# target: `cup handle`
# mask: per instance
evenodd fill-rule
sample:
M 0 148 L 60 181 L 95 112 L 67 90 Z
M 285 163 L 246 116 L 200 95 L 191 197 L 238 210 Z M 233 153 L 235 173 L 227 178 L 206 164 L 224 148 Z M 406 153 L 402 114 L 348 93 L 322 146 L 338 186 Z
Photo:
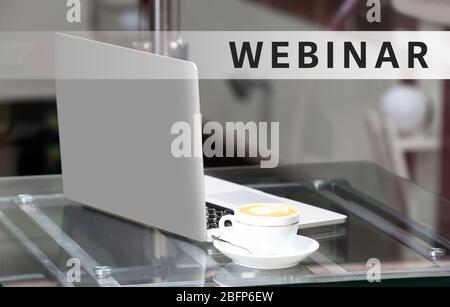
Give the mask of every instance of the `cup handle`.
M 225 224 L 228 221 L 232 223 L 236 222 L 235 221 L 235 217 L 232 215 L 228 215 L 221 217 L 221 219 L 219 221 L 219 228 L 223 234 L 228 234 L 232 235 L 233 233 L 232 229 L 229 228 L 231 227 L 226 227 Z

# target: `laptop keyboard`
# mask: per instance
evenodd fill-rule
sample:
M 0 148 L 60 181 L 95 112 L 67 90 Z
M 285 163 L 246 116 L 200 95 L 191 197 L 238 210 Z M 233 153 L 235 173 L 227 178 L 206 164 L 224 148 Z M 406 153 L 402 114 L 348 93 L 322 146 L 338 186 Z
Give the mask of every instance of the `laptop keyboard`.
M 221 207 L 219 207 L 208 203 L 206 204 L 207 208 L 207 229 L 219 228 L 219 221 L 222 216 L 228 215 L 232 215 L 234 214 L 233 210 L 228 209 Z

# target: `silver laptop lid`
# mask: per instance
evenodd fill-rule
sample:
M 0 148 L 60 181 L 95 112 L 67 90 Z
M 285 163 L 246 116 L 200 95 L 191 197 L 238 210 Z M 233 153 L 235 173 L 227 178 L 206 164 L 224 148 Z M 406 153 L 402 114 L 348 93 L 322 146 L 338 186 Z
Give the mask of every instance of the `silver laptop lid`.
M 171 126 L 178 121 L 188 122 L 194 128 L 194 113 L 200 113 L 197 69 L 193 63 L 160 56 L 63 34 L 55 34 L 55 72 L 64 193 L 70 199 L 106 212 L 140 223 L 201 241 L 206 240 L 206 216 L 204 198 L 203 163 L 200 157 L 177 159 L 171 154 Z M 173 75 L 179 75 L 181 79 L 173 79 Z M 200 136 L 192 140 L 201 142 Z

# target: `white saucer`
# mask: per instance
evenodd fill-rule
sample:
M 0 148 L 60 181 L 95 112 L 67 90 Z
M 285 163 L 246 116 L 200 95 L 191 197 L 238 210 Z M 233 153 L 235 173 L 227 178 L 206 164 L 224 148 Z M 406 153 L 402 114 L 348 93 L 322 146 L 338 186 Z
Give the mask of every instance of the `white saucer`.
M 295 266 L 315 252 L 319 247 L 319 243 L 312 239 L 301 236 L 297 236 L 290 245 L 282 253 L 275 255 L 265 255 L 251 254 L 243 249 L 221 241 L 215 240 L 213 243 L 216 248 L 226 256 L 233 260 L 234 263 L 241 266 L 258 269 L 282 269 Z

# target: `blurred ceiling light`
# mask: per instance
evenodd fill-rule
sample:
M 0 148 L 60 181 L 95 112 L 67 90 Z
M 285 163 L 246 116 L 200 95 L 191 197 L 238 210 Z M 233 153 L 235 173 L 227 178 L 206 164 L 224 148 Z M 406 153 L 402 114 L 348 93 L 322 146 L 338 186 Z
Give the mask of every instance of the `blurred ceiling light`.
M 393 6 L 400 12 L 415 18 L 443 25 L 450 25 L 450 0 L 393 0 Z
M 426 126 L 428 117 L 431 112 L 431 104 L 428 98 L 422 90 L 416 86 L 404 84 L 397 84 L 388 89 L 383 95 L 380 102 L 380 110 L 383 115 L 394 124 L 402 133 L 410 133 Z

